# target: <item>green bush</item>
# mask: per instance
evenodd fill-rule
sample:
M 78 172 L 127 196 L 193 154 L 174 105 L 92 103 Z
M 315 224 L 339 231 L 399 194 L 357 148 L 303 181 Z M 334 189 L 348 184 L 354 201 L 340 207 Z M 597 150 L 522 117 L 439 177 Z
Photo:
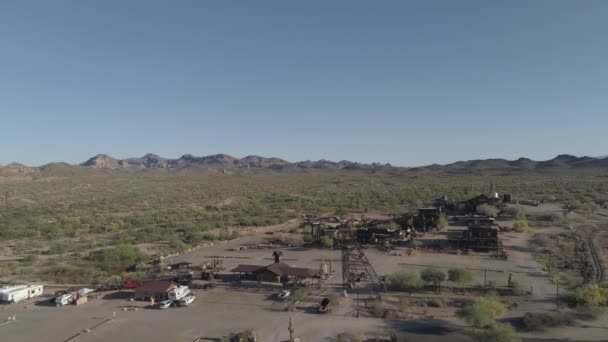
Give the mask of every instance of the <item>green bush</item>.
M 389 289 L 393 291 L 407 291 L 409 292 L 413 290 L 422 288 L 424 286 L 424 282 L 417 273 L 403 272 L 397 272 L 390 275 L 389 280 Z
M 577 307 L 582 307 L 593 308 L 597 307 L 601 305 L 605 305 L 608 301 L 608 289 L 600 287 L 596 284 L 590 284 L 577 288 L 572 295 L 574 302 Z
M 517 232 L 524 232 L 528 231 L 529 227 L 528 221 L 524 219 L 520 219 L 522 220 L 516 220 L 513 225 L 513 230 L 515 230 Z
M 131 245 L 118 245 L 118 246 L 107 248 L 100 250 L 91 252 L 88 257 L 89 260 L 96 262 L 99 268 L 105 271 L 114 272 L 112 273 L 125 271 L 129 267 L 135 265 L 148 259 L 147 255 L 143 253 L 137 248 Z
M 321 238 L 320 242 L 322 246 L 326 248 L 330 248 L 333 247 L 334 241 L 333 239 L 327 236 L 325 236 Z
M 525 291 L 523 287 L 519 282 L 515 280 L 511 280 L 509 284 L 509 287 L 512 291 L 515 296 L 521 296 L 525 294 Z
M 436 286 L 438 292 L 440 292 L 441 288 L 441 283 L 445 281 L 446 277 L 445 273 L 438 269 L 439 268 L 431 267 L 433 268 L 428 268 L 421 271 L 420 274 L 422 280 L 428 284 L 432 284 L 432 285 Z
M 471 271 L 465 268 L 464 268 L 459 267 L 459 268 L 448 269 L 448 280 L 452 282 L 460 284 L 464 291 L 464 286 L 469 283 L 471 283 L 473 279 L 473 275 Z
M 495 321 L 506 313 L 506 307 L 495 297 L 483 297 L 477 299 L 471 304 L 461 309 L 456 312 L 457 316 L 463 319 L 476 328 L 488 328 L 495 325 Z
M 49 249 L 49 254 L 62 254 L 73 251 L 77 249 L 77 245 L 72 242 L 67 241 L 63 242 L 58 242 L 52 243 Z

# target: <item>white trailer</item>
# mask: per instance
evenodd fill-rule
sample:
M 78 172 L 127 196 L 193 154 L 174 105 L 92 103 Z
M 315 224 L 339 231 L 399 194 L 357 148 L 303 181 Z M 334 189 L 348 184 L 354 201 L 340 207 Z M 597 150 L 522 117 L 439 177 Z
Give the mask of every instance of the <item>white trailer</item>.
M 68 293 L 59 296 L 55 298 L 55 303 L 57 307 L 68 305 L 77 299 L 77 294 L 75 293 Z
M 171 301 L 178 301 L 180 300 L 189 294 L 190 294 L 190 289 L 186 286 L 178 286 L 177 288 L 173 289 L 168 292 L 168 296 Z
M 19 285 L 15 286 L 9 286 L 0 288 L 0 301 L 10 303 L 17 303 L 24 300 L 40 296 L 43 292 L 43 285 Z

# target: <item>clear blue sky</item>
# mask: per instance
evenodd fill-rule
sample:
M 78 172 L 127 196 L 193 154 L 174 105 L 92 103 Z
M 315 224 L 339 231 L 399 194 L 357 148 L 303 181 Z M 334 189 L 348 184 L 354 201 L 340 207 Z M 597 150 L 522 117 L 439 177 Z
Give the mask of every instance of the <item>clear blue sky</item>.
M 608 1 L 432 1 L 283 1 L 154 1 L 150 0 L 54 1 L 5 0 L 0 3 L 0 164 L 16 161 L 35 166 L 54 161 L 81 162 L 100 152 L 119 158 L 138 156 L 150 152 L 173 158 L 188 153 L 199 155 L 226 153 L 239 157 L 256 154 L 293 160 L 320 159 L 388 162 L 408 166 L 488 157 L 549 159 L 560 153 L 591 156 L 608 154 Z

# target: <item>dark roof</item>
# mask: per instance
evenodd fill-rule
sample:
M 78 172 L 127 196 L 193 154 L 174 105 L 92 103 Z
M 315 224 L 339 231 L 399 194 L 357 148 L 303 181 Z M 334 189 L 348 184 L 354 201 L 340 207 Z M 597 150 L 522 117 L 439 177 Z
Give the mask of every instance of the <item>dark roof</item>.
M 311 277 L 315 275 L 317 271 L 307 268 L 303 268 L 293 267 L 287 264 L 279 262 L 280 263 L 274 263 L 268 266 L 250 265 L 239 265 L 230 272 L 235 272 L 250 273 L 259 272 L 265 270 L 269 271 L 279 276 Z
M 301 268 L 293 267 L 287 264 L 283 263 L 275 263 L 265 268 L 268 270 L 280 276 L 285 276 L 285 275 L 301 277 L 311 277 L 315 275 L 316 271 L 306 268 Z
M 231 270 L 231 272 L 235 272 L 250 273 L 257 271 L 261 269 L 266 268 L 266 266 L 256 265 L 238 265 L 237 267 Z
M 175 285 L 172 281 L 166 280 L 156 280 L 150 281 L 144 283 L 140 286 L 136 288 L 136 291 L 142 292 L 153 293 L 163 293 L 167 292 L 172 289 Z

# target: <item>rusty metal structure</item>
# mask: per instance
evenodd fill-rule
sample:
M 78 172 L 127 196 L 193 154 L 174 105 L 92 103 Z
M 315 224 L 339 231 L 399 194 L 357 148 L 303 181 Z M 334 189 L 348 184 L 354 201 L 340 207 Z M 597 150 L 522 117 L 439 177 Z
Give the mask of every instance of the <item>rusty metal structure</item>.
M 342 271 L 343 285 L 344 289 L 352 289 L 356 287 L 358 283 L 365 281 L 369 282 L 374 290 L 379 291 L 386 291 L 386 287 L 383 281 L 377 274 L 367 258 L 352 231 L 350 230 L 344 233 L 342 240 L 341 252 L 342 256 Z

